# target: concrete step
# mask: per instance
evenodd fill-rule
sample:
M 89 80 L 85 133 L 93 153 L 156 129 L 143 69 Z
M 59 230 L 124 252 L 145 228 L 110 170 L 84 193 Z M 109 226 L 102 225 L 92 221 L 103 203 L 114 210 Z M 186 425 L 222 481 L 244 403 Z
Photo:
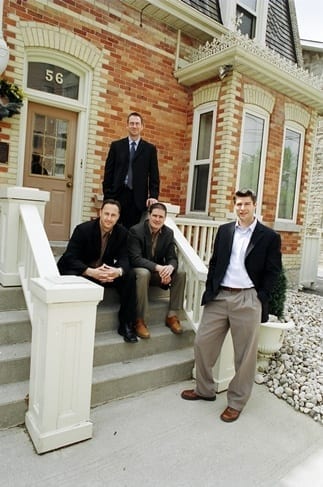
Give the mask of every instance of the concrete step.
M 147 356 L 136 359 L 95 367 L 93 373 L 92 393 L 91 402 L 92 406 L 96 406 L 107 402 L 114 399 L 121 398 L 151 389 L 162 387 L 169 384 L 184 380 L 188 380 L 192 377 L 193 359 L 193 349 L 191 347 L 180 350 L 174 350 L 167 352 Z
M 149 327 L 152 337 L 148 340 L 140 340 L 135 344 L 128 344 L 117 334 L 118 314 L 119 305 L 113 290 L 105 294 L 104 301 L 98 305 L 95 342 L 92 396 L 92 406 L 150 389 L 160 387 L 170 383 L 191 378 L 193 363 L 193 345 L 194 334 L 189 325 L 182 321 L 185 332 L 179 336 L 175 335 L 163 324 L 167 310 L 167 293 L 154 288 L 150 294 L 150 312 Z M 24 299 L 20 288 L 0 289 L 0 301 L 10 303 L 5 311 L 0 312 L 0 429 L 22 424 L 27 407 L 26 397 L 28 393 L 29 385 L 31 326 L 26 309 L 10 310 L 15 300 L 23 309 Z M 4 300 L 5 295 L 11 299 Z
M 192 378 L 193 358 L 193 348 L 189 346 L 178 349 L 174 349 L 153 355 L 140 355 L 140 347 L 147 350 L 149 342 L 153 343 L 153 337 L 148 340 L 140 340 L 138 344 L 116 343 L 116 347 L 123 348 L 125 352 L 121 361 L 94 366 L 93 373 L 91 403 L 92 407 L 117 399 L 136 394 L 150 389 L 159 388 L 169 384 Z M 21 381 L 8 384 L 1 384 L 0 389 L 0 429 L 16 426 L 24 423 L 25 414 L 28 408 L 28 400 L 29 380 L 21 380 Z M 188 331 L 179 337 L 173 335 L 173 341 L 177 342 L 182 339 L 191 343 L 193 331 Z M 154 334 L 158 335 L 158 330 L 153 330 Z M 111 338 L 112 342 L 116 341 L 116 337 Z M 96 361 L 100 362 L 97 356 Z M 151 345 L 154 350 L 155 345 Z
M 22 310 L 26 309 L 26 304 L 22 289 L 21 287 L 4 287 L 0 285 L 0 311 L 17 310 Z
M 11 310 L 9 311 L 0 311 L 0 344 L 11 344 L 29 341 L 31 340 L 31 326 L 29 316 L 27 310 L 19 310 L 17 311 Z

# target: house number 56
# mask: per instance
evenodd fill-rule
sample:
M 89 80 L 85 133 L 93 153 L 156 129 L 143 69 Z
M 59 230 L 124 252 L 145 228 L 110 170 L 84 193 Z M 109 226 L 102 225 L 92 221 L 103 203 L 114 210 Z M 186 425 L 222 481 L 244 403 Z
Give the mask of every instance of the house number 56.
M 49 69 L 46 69 L 46 77 L 45 75 L 46 81 L 52 82 L 53 81 L 57 83 L 58 84 L 63 84 L 63 74 L 59 72 L 58 73 L 54 73 L 54 71 Z

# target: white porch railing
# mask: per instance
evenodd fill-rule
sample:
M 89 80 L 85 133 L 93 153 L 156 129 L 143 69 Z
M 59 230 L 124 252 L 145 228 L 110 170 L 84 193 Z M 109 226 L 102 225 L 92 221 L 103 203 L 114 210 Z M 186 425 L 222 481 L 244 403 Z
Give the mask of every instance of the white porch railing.
M 204 264 L 208 265 L 213 249 L 213 245 L 216 233 L 219 226 L 222 222 L 218 222 L 214 220 L 203 220 L 195 218 L 180 217 L 176 216 L 175 222 L 181 232 L 185 237 Z
M 27 428 L 37 452 L 42 453 L 91 438 L 93 427 L 90 417 L 90 412 L 96 308 L 103 295 L 103 288 L 83 278 L 75 276 L 60 276 L 43 225 L 45 203 L 49 200 L 49 193 L 32 188 L 9 187 L 0 190 L 0 285 L 5 286 L 13 286 L 22 285 L 32 327 L 31 359 L 29 389 L 29 405 L 25 420 Z
M 18 241 L 18 270 L 22 287 L 30 318 L 32 324 L 34 320 L 33 305 L 33 301 L 31 293 L 31 283 L 33 278 L 55 278 L 59 276 L 58 269 L 53 255 L 38 211 L 36 206 L 31 204 L 20 204 L 20 211 Z
M 201 298 L 204 290 L 207 273 L 207 268 L 195 251 L 191 246 L 172 218 L 168 216 L 166 223 L 173 231 L 178 250 L 179 265 L 186 273 L 186 280 L 187 282 L 185 291 L 184 310 L 194 330 L 196 331 L 200 320 L 202 310 L 201 305 Z

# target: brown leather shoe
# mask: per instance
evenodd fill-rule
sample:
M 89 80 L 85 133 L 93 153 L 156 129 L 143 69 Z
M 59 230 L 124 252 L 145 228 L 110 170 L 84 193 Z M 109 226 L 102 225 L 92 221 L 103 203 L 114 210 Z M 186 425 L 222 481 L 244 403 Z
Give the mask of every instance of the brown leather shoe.
M 150 338 L 150 334 L 148 329 L 147 326 L 143 320 L 144 319 L 137 319 L 136 321 L 135 330 L 138 337 L 145 339 Z
M 241 411 L 239 411 L 235 409 L 228 406 L 223 412 L 220 416 L 221 420 L 225 422 L 231 422 L 235 421 L 239 418 L 240 414 Z
M 177 317 L 176 316 L 172 316 L 170 317 L 166 317 L 165 324 L 168 328 L 169 327 L 174 334 L 182 334 L 183 332 L 183 330 L 179 321 Z
M 195 389 L 189 389 L 191 390 L 186 390 L 182 391 L 181 396 L 183 399 L 188 400 L 194 401 L 195 400 L 199 400 L 214 401 L 216 400 L 216 396 L 206 397 L 201 396 L 197 394 L 194 390 Z

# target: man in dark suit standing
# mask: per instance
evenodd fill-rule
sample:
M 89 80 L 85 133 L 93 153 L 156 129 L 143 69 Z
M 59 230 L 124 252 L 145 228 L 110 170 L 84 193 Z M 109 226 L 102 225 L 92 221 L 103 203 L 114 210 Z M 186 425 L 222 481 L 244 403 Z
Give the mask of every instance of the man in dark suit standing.
M 128 231 L 121 225 L 117 223 L 120 215 L 120 205 L 118 201 L 112 200 L 104 200 L 100 212 L 99 218 L 79 224 L 74 230 L 65 252 L 58 261 L 58 268 L 61 274 L 76 275 L 83 276 L 105 287 L 115 287 L 120 297 L 119 322 L 118 333 L 124 337 L 124 341 L 134 343 L 138 341 L 134 330 L 136 307 L 136 290 L 135 273 L 130 267 L 128 258 L 127 243 Z
M 281 258 L 281 240 L 278 234 L 255 219 L 256 195 L 250 190 L 240 190 L 235 193 L 234 201 L 237 220 L 220 226 L 215 239 L 213 254 L 210 260 L 205 292 L 201 302 L 205 306 L 201 322 L 196 335 L 194 347 L 196 364 L 196 388 L 182 391 L 181 397 L 187 400 L 216 400 L 212 370 L 220 353 L 225 337 L 230 327 L 234 350 L 235 374 L 229 385 L 227 394 L 228 406 L 219 417 L 226 422 L 232 422 L 236 420 L 249 399 L 254 381 L 257 356 L 258 335 L 260 323 L 268 320 L 268 304 L 271 292 L 282 267 Z
M 164 224 L 166 219 L 167 209 L 164 204 L 158 202 L 151 205 L 148 210 L 148 219 L 132 227 L 129 232 L 128 247 L 130 263 L 134 268 L 136 274 L 137 294 L 137 309 L 136 332 L 140 338 L 149 338 L 150 334 L 147 326 L 148 310 L 148 291 L 149 285 L 157 285 L 166 290 L 170 288 L 169 310 L 165 319 L 165 325 L 170 328 L 173 333 L 177 334 L 181 334 L 183 330 L 175 311 L 182 309 L 186 278 L 185 272 L 178 270 L 178 261 L 175 246 L 173 231 Z
M 128 115 L 127 121 L 128 137 L 112 142 L 110 148 L 106 161 L 103 183 L 103 189 L 104 199 L 113 198 L 119 201 L 121 205 L 121 212 L 120 221 L 127 229 L 139 222 L 143 214 L 150 205 L 158 200 L 160 182 L 156 147 L 141 138 L 141 133 L 144 127 L 142 117 L 138 112 L 133 112 Z

